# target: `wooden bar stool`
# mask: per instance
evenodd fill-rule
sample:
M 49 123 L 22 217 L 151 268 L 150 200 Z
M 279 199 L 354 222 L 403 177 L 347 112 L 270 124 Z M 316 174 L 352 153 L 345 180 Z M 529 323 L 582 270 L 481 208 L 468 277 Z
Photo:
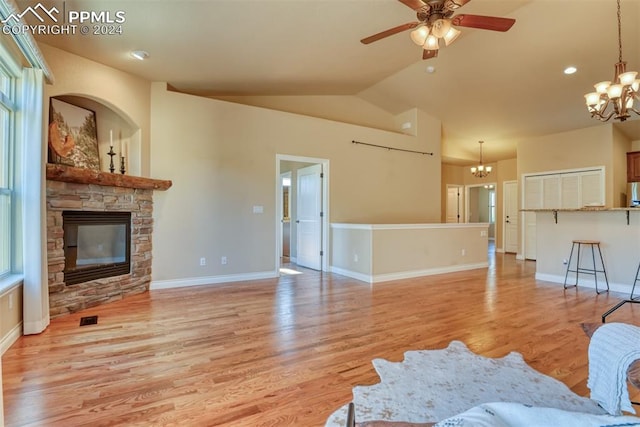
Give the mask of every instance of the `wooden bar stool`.
M 568 260 L 564 283 L 564 289 L 578 285 L 579 273 L 593 275 L 595 280 L 596 293 L 599 294 L 597 274 L 599 273 L 603 273 L 607 287 L 606 292 L 610 291 L 603 258 L 600 247 L 600 242 L 593 240 L 573 240 L 569 260 Z M 580 263 L 581 245 L 590 246 L 591 248 L 593 268 L 581 267 Z M 569 272 L 573 272 L 576 273 L 575 284 L 567 286 L 567 281 Z M 597 248 L 601 263 L 602 269 L 600 270 L 596 268 L 595 248 Z M 575 270 L 571 270 L 571 261 L 577 244 L 577 253 Z

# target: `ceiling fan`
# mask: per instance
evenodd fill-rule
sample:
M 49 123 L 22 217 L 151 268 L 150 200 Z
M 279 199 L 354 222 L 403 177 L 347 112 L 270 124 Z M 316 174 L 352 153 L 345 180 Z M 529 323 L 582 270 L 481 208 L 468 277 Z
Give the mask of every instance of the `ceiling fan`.
M 459 36 L 460 32 L 454 26 L 482 29 L 505 32 L 513 26 L 515 19 L 499 17 L 464 14 L 452 16 L 455 10 L 472 0 L 398 0 L 402 3 L 416 11 L 418 21 L 403 24 L 360 40 L 364 44 L 368 44 L 409 29 L 414 29 L 411 33 L 411 39 L 418 45 L 423 47 L 423 60 L 438 56 L 439 40 L 443 39 L 447 47 Z

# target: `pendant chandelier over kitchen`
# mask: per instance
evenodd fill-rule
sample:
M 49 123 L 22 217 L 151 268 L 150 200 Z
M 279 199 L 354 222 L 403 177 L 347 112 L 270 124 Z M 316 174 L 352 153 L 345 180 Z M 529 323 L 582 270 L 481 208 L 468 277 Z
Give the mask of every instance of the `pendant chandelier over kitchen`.
M 639 93 L 640 85 L 640 81 L 636 78 L 638 73 L 635 71 L 626 71 L 626 63 L 622 59 L 621 18 L 620 0 L 617 0 L 617 14 L 618 36 L 619 56 L 618 61 L 615 65 L 615 70 L 613 82 L 609 81 L 603 81 L 594 85 L 596 92 L 592 92 L 585 95 L 586 104 L 591 116 L 602 121 L 608 121 L 611 117 L 622 122 L 630 117 L 630 110 L 640 115 L 640 111 L 633 107 L 637 100 L 640 104 L 640 97 Z
M 487 176 L 491 173 L 493 167 L 489 166 L 485 166 L 483 163 L 482 152 L 482 145 L 485 141 L 479 141 L 480 147 L 480 161 L 478 166 L 475 166 L 470 168 L 471 174 L 478 178 L 483 178 Z

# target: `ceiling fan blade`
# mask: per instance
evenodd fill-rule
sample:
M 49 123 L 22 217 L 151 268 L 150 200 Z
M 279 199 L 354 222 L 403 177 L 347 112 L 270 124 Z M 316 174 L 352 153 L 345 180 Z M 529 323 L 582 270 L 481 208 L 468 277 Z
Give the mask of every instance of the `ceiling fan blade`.
M 450 10 L 454 10 L 463 6 L 471 0 L 446 0 L 444 6 L 446 9 Z
M 429 50 L 423 49 L 423 57 L 422 59 L 424 60 L 432 58 L 437 57 L 438 53 L 438 50 Z
M 413 22 L 411 23 L 406 23 L 379 33 L 373 35 L 365 38 L 360 41 L 364 44 L 369 44 L 392 35 L 414 28 L 422 24 L 419 22 Z
M 425 6 L 425 3 L 421 0 L 398 0 L 401 2 L 414 10 L 418 10 Z
M 452 18 L 452 24 L 458 26 L 482 29 L 505 32 L 511 28 L 515 22 L 515 19 L 498 17 L 464 14 L 457 15 Z

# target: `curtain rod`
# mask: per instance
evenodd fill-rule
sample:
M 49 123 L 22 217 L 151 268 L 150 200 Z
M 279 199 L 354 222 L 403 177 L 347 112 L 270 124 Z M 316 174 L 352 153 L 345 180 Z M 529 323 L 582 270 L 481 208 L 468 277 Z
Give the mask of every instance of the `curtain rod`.
M 357 140 L 352 140 L 353 145 L 354 144 L 358 144 L 363 145 L 390 150 L 392 150 L 411 153 L 433 156 L 434 152 L 424 152 L 412 150 L 403 149 L 385 146 L 368 143 L 356 141 Z

